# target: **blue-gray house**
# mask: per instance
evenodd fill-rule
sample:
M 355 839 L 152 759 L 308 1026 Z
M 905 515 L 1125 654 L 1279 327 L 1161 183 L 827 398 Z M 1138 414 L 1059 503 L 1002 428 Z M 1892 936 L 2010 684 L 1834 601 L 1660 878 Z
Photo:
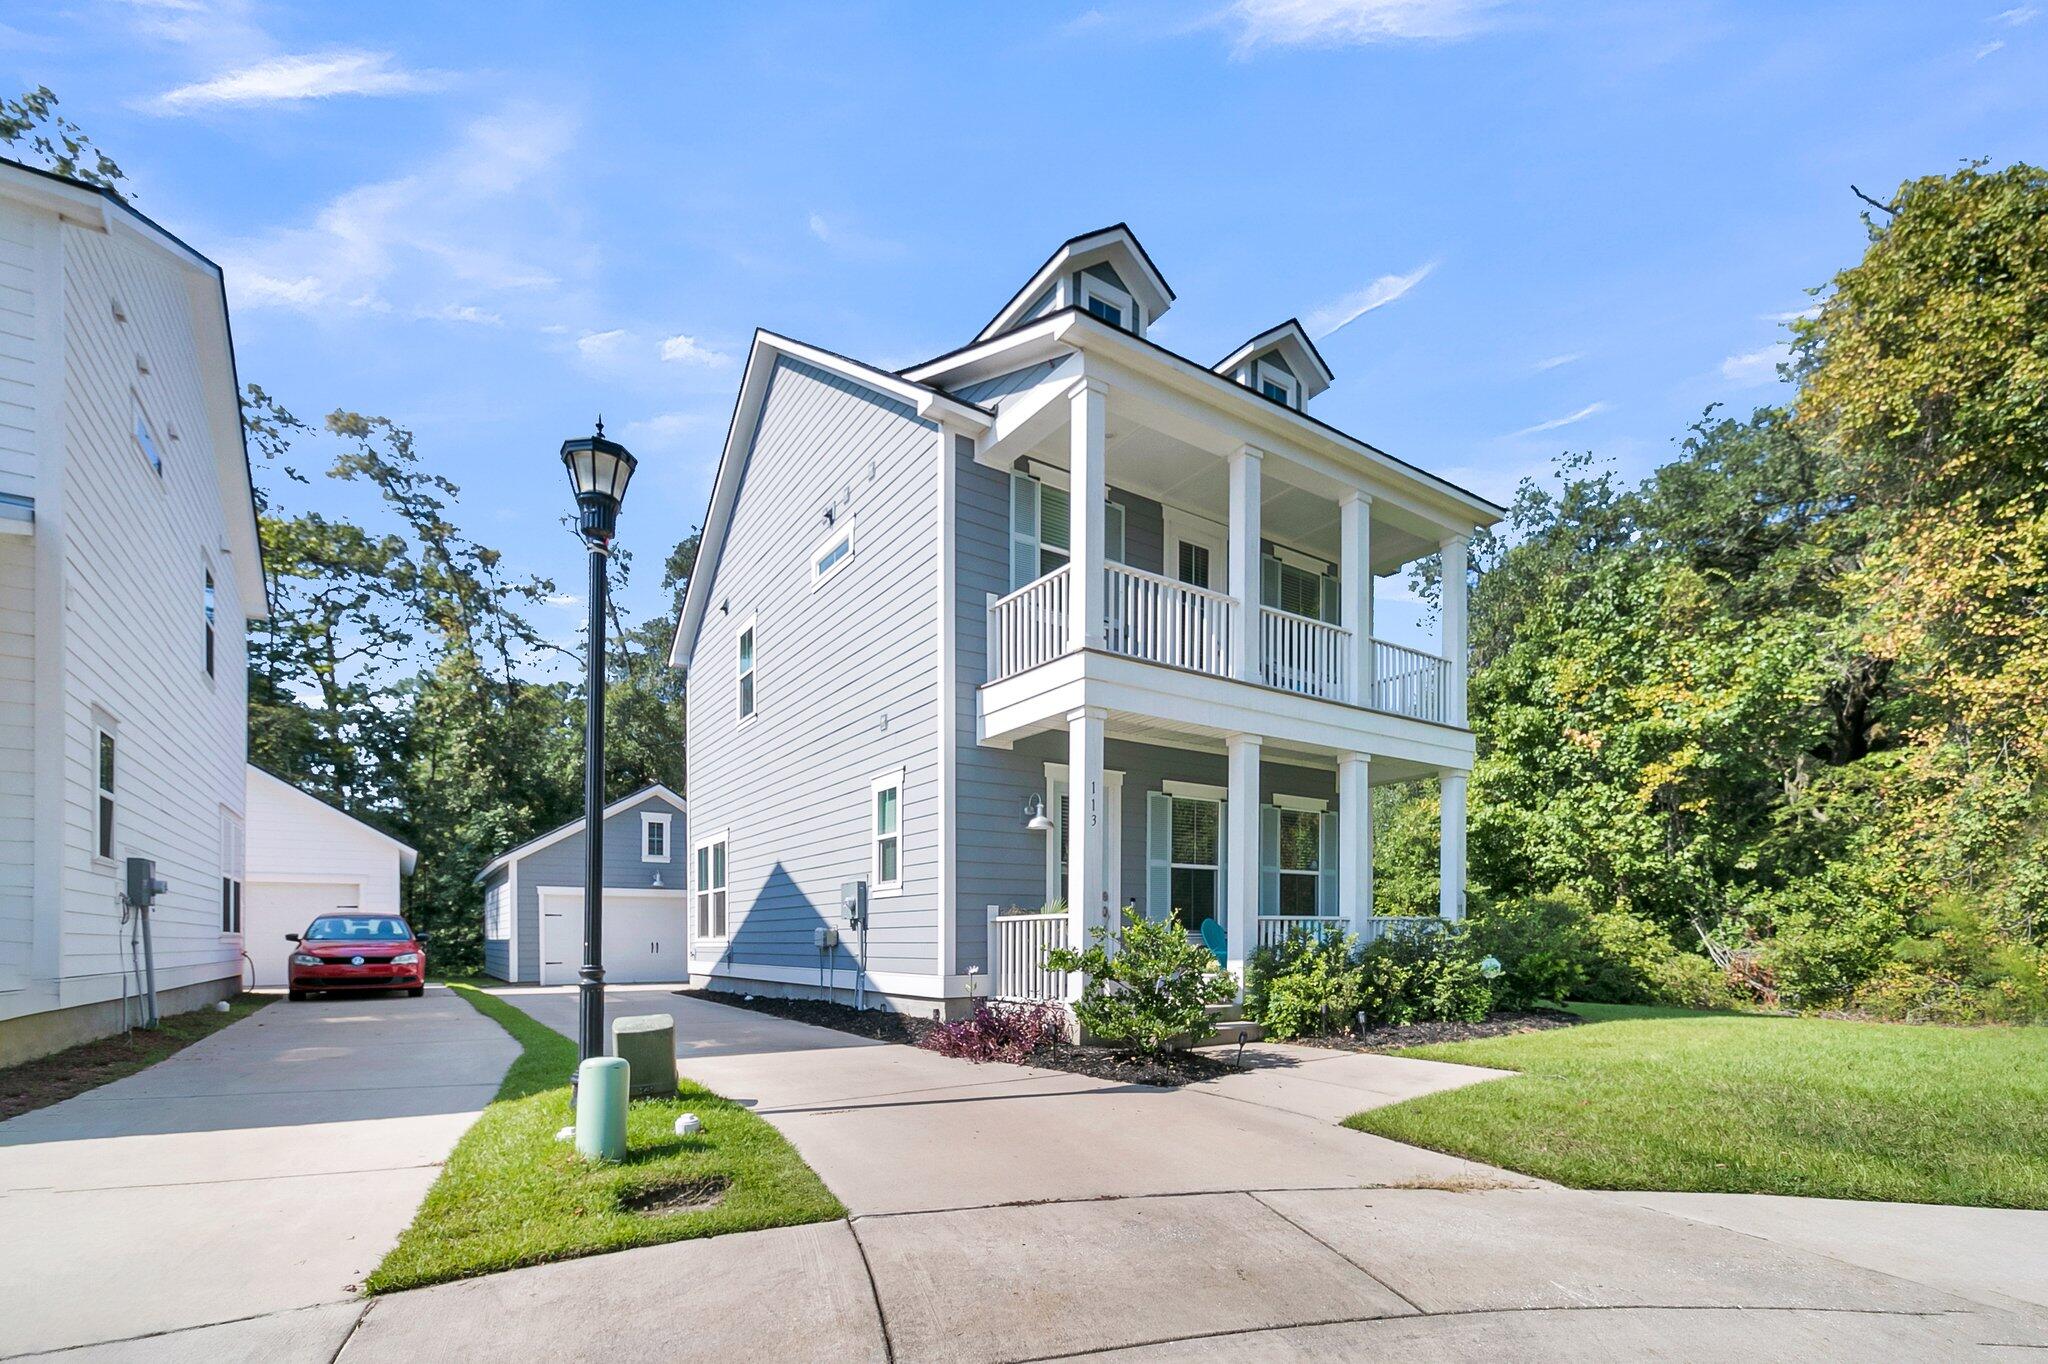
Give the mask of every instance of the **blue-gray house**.
M 1442 794 L 1441 916 L 1463 915 L 1467 779 L 1475 749 L 1466 717 L 1466 573 L 1443 574 L 1440 643 L 1376 638 L 1373 582 L 1428 556 L 1463 567 L 1471 534 L 1501 518 L 1496 505 L 1309 414 L 1333 376 L 1307 332 L 1292 319 L 1258 332 L 1213 365 L 1180 356 L 1147 336 L 1176 296 L 1129 228 L 1119 225 L 1064 242 L 966 346 L 897 372 L 767 332 L 755 334 L 670 659 L 686 671 L 692 976 L 726 988 L 848 998 L 856 987 L 898 1009 L 958 1013 L 978 997 L 1061 998 L 1078 987 L 1041 969 L 1046 947 L 1081 940 L 1122 908 L 1223 934 L 1234 973 L 1256 947 L 1295 932 L 1384 932 L 1372 903 L 1371 786 L 1432 779 Z M 848 931 L 841 888 L 867 883 L 867 932 Z
M 603 958 L 609 982 L 680 982 L 688 979 L 685 802 L 671 789 L 656 782 L 610 804 L 604 811 Z M 475 880 L 484 887 L 484 972 L 507 982 L 538 984 L 573 984 L 581 961 L 585 861 L 584 820 L 579 818 L 504 852 L 485 866 Z

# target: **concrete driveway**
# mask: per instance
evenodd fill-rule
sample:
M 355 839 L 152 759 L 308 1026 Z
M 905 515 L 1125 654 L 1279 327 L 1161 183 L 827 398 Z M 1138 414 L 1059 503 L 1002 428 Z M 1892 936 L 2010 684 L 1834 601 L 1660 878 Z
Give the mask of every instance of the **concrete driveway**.
M 948 1361 L 1066 1358 L 1191 1359 L 1779 1359 L 1946 1358 L 2048 1346 L 2047 1290 L 2015 1295 L 2010 1274 L 1991 1290 L 1873 1245 L 1869 1225 L 1845 1224 L 1831 1244 L 1714 1224 L 1714 1218 L 1572 1191 L 1335 1127 L 1333 1116 L 1486 1073 L 1291 1048 L 1261 1048 L 1249 1074 L 1171 1092 L 1016 1067 L 976 1067 L 655 990 L 613 990 L 613 1012 L 672 1012 L 686 1074 L 755 1108 L 788 1135 L 852 1212 L 848 1221 L 659 1247 L 529 1269 L 377 1300 L 342 1348 L 341 1364 L 422 1359 L 537 1357 L 635 1359 Z M 2017 1258 L 2048 1235 L 2048 1214 L 1929 1209 L 1915 1229 Z M 553 1027 L 574 1030 L 571 992 L 516 990 L 507 997 Z M 1826 1204 L 1806 1203 L 1805 1234 L 1827 1225 Z
M 433 986 L 422 999 L 389 996 L 274 1003 L 148 1070 L 0 1126 L 0 1357 L 124 1340 L 67 1358 L 329 1358 L 362 1307 L 354 1289 L 407 1225 L 450 1148 L 494 1093 L 517 1048 L 503 1030 L 444 989 Z

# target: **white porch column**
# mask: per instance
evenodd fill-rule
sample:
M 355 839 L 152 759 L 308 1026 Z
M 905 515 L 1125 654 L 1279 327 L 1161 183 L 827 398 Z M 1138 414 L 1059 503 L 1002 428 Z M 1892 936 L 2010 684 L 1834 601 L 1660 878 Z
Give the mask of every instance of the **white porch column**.
M 1453 922 L 1465 917 L 1467 807 L 1467 772 L 1445 770 L 1440 773 L 1440 917 Z
M 1358 705 L 1372 705 L 1374 676 L 1373 631 L 1373 580 L 1371 569 L 1370 495 L 1355 490 L 1346 494 L 1340 503 L 1340 559 L 1341 623 L 1351 631 L 1350 656 L 1345 662 L 1351 682 L 1351 699 Z
M 1091 931 L 1108 922 L 1108 880 L 1103 761 L 1104 731 L 1107 711 L 1099 707 L 1080 707 L 1068 713 L 1068 791 L 1069 809 L 1067 825 L 1069 890 L 1068 921 L 1070 945 L 1083 950 L 1092 943 Z M 1070 993 L 1077 998 L 1081 987 L 1080 972 L 1070 975 Z
M 1261 740 L 1253 735 L 1233 734 L 1227 739 L 1228 769 L 1226 839 L 1225 929 L 1227 938 L 1228 967 L 1243 983 L 1244 969 L 1255 944 L 1260 874 L 1260 780 Z
M 1339 913 L 1353 934 L 1362 934 L 1373 911 L 1373 883 L 1371 809 L 1368 755 L 1352 753 L 1340 756 L 1338 768 L 1338 815 L 1339 845 L 1337 851 L 1338 900 Z
M 1070 393 L 1070 561 L 1068 650 L 1105 647 L 1106 583 L 1105 579 L 1106 495 L 1106 387 L 1100 380 L 1090 379 L 1079 382 Z
M 1442 540 L 1442 608 L 1443 652 L 1449 663 L 1446 721 L 1460 727 L 1467 724 L 1467 681 L 1469 638 L 1466 570 L 1469 542 L 1468 536 L 1455 535 Z
M 1229 458 L 1228 592 L 1236 601 L 1231 643 L 1231 677 L 1258 682 L 1261 672 L 1260 576 L 1262 452 L 1248 445 L 1239 447 Z

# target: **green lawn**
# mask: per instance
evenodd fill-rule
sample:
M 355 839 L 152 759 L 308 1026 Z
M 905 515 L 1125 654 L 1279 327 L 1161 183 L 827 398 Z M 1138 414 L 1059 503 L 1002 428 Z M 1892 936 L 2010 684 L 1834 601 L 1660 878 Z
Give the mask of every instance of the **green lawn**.
M 2048 1209 L 2048 1028 L 1949 1028 L 1575 1005 L 1592 1022 L 1579 1027 L 1414 1049 L 1401 1054 L 1516 1070 L 1517 1076 L 1354 1115 L 1347 1126 L 1584 1188 L 1738 1192 Z
M 509 1032 L 523 1047 L 493 1102 L 457 1145 L 411 1226 L 365 1284 L 372 1293 L 387 1292 L 526 1265 L 664 1242 L 838 1218 L 845 1210 L 781 1135 L 760 1117 L 685 1080 L 675 1099 L 634 1102 L 628 1120 L 629 1157 L 618 1165 L 584 1162 L 554 1133 L 572 1120 L 566 1078 L 576 1066 L 575 1043 L 490 994 L 459 982 L 451 988 Z M 726 1185 L 722 1201 L 699 1210 L 653 1215 L 629 1210 L 626 1199 L 707 1181 Z M 674 1135 L 674 1119 L 687 1110 L 701 1117 L 704 1131 L 688 1139 Z

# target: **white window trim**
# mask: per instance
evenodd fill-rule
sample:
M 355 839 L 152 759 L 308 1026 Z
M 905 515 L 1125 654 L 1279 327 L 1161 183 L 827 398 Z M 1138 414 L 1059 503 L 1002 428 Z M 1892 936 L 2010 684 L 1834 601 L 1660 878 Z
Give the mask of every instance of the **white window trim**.
M 487 887 L 485 901 L 485 940 L 495 942 L 511 942 L 510 889 L 509 880 Z M 494 917 L 497 931 L 493 933 Z
M 640 844 L 642 863 L 672 864 L 672 827 L 673 815 L 668 813 L 642 812 Z M 648 829 L 657 825 L 663 830 L 662 844 L 664 848 L 659 856 L 648 852 Z
M 1172 779 L 1168 779 L 1161 782 L 1161 790 L 1167 795 L 1182 799 L 1220 801 L 1227 799 L 1229 794 L 1227 786 L 1191 782 Z
M 1252 390 L 1265 398 L 1264 385 L 1268 380 L 1286 391 L 1286 405 L 1295 410 L 1301 410 L 1301 391 L 1299 379 L 1262 358 L 1254 362 L 1252 373 Z
M 1085 312 L 1091 299 L 1119 309 L 1123 322 L 1117 325 L 1134 335 L 1142 335 L 1142 324 L 1135 301 L 1130 294 L 1105 280 L 1084 271 L 1079 273 L 1079 290 L 1076 306 Z
M 1321 822 L 1322 809 L 1311 807 L 1297 798 L 1276 796 L 1275 806 L 1283 812 L 1314 816 L 1317 841 L 1317 865 L 1315 869 L 1288 868 L 1277 860 L 1274 869 L 1280 880 L 1280 887 L 1284 888 L 1288 877 L 1305 878 L 1319 892 L 1325 850 L 1322 845 Z M 1285 917 L 1285 912 L 1280 903 L 1275 905 L 1276 916 Z M 1283 903 L 1285 896 L 1281 894 L 1276 898 Z M 1318 896 L 1313 892 L 1310 899 L 1315 900 Z
M 900 894 L 903 890 L 906 858 L 904 833 L 905 823 L 905 806 L 904 801 L 905 769 L 899 768 L 872 780 L 868 799 L 870 869 L 869 896 Z M 892 789 L 896 792 L 896 828 L 893 834 L 883 835 L 878 826 L 878 808 L 880 793 Z M 880 873 L 880 846 L 884 837 L 894 838 L 897 857 L 896 878 L 892 881 L 883 880 Z
M 164 463 L 161 443 L 157 441 L 154 424 L 150 419 L 139 392 L 131 389 L 133 416 L 132 442 L 146 469 L 161 479 L 164 473 Z
M 687 938 L 692 945 L 700 942 L 713 944 L 729 942 L 731 936 L 732 922 L 732 906 L 730 888 L 732 865 L 728 830 L 722 829 L 692 844 L 689 864 L 686 874 L 688 884 L 689 920 Z M 698 933 L 699 897 L 707 892 L 701 884 L 697 871 L 699 852 L 719 845 L 725 845 L 725 881 L 715 889 L 726 892 L 726 904 L 722 934 Z
M 758 666 L 760 650 L 760 643 L 755 617 L 751 615 L 740 623 L 734 637 L 735 683 L 735 704 L 736 726 L 746 725 L 759 716 Z M 753 637 L 752 665 L 742 670 L 741 663 L 742 655 L 740 644 L 751 633 Z M 745 694 L 741 686 L 742 678 L 754 678 L 751 710 L 741 710 Z
M 829 534 L 814 545 L 809 560 L 811 586 L 815 588 L 835 577 L 852 562 L 857 551 L 854 520 L 848 517 Z M 842 538 L 847 545 L 846 553 L 835 563 L 821 571 L 819 567 L 820 561 Z
M 220 645 L 220 632 L 218 627 L 219 579 L 211 556 L 202 552 L 202 668 L 210 683 L 217 685 Z
M 224 882 L 223 893 L 229 903 L 224 907 L 225 915 L 231 915 L 235 924 L 232 928 L 223 927 L 218 934 L 220 941 L 241 941 L 245 932 L 246 838 L 244 818 L 224 804 L 220 809 L 222 841 L 221 876 Z
M 122 747 L 117 727 L 112 720 L 95 714 L 93 726 L 93 742 L 89 760 L 93 781 L 94 801 L 91 828 L 91 861 L 103 866 L 117 866 L 119 861 L 120 805 L 118 786 L 122 761 Z M 113 740 L 115 756 L 113 785 L 105 787 L 100 786 L 100 756 L 103 739 Z M 102 797 L 109 802 L 108 833 L 105 841 L 109 852 L 101 853 L 100 822 Z

